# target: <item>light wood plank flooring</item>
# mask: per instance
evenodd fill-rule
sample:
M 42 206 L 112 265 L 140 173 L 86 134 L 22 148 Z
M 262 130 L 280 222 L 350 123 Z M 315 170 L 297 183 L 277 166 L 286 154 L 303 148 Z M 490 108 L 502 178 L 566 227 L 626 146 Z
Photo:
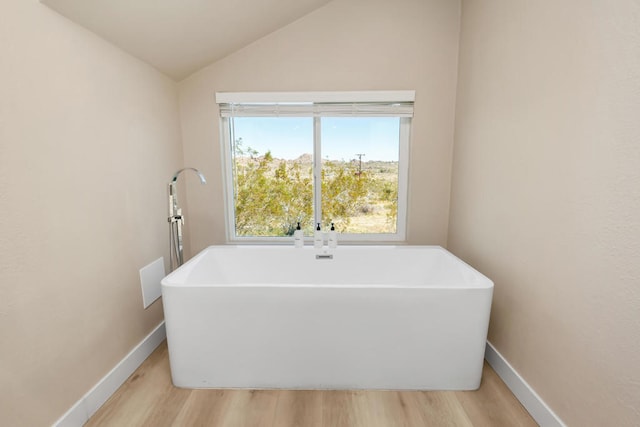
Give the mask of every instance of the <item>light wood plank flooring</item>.
M 186 427 L 196 426 L 229 427 L 406 427 L 430 426 L 493 427 L 538 426 L 491 368 L 485 363 L 482 384 L 478 391 L 466 392 L 330 391 L 244 390 L 195 390 L 175 388 L 171 382 L 166 341 L 149 357 L 88 422 L 85 426 L 115 426 L 119 427 L 140 426 L 159 427 L 163 426 Z

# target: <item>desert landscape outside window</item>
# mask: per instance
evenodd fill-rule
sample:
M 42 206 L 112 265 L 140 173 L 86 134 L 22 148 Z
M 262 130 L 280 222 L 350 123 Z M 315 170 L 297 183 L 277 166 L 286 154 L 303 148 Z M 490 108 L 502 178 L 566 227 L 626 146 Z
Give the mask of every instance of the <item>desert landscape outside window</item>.
M 350 240 L 404 240 L 406 201 L 407 154 L 410 124 L 410 118 L 393 112 L 396 105 L 366 103 L 361 112 L 351 104 L 319 107 L 311 103 L 288 103 L 283 105 L 255 104 L 238 108 L 222 120 L 227 170 L 227 212 L 231 239 L 246 239 L 285 238 L 292 235 L 299 222 L 305 235 L 310 236 L 318 222 L 325 231 L 333 223 L 338 233 Z

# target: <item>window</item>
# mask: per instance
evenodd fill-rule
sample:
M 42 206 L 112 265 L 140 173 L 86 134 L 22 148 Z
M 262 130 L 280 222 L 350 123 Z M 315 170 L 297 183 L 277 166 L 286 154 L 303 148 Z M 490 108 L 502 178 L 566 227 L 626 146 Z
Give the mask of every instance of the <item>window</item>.
M 247 93 L 217 93 L 217 101 L 220 105 L 223 154 L 225 165 L 228 239 L 232 241 L 280 240 L 292 235 L 299 221 L 306 237 L 311 236 L 317 222 L 326 231 L 333 222 L 343 241 L 405 241 L 409 134 L 414 95 L 413 91 L 385 92 Z

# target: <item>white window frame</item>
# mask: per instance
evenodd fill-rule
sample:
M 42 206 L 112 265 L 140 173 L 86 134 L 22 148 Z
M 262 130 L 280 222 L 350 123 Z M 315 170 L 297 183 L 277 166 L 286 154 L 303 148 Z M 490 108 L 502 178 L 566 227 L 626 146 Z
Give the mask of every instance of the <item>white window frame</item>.
M 243 103 L 298 103 L 303 102 L 316 103 L 320 102 L 351 103 L 398 102 L 413 102 L 415 98 L 415 91 L 369 91 L 365 92 L 253 92 L 216 92 L 216 102 L 220 104 Z M 394 244 L 406 242 L 408 201 L 409 152 L 411 123 L 411 117 L 401 117 L 399 129 L 398 192 L 396 233 L 339 233 L 339 242 L 350 244 Z M 225 218 L 227 243 L 268 244 L 280 243 L 287 244 L 291 242 L 293 236 L 236 236 L 233 166 L 231 142 L 233 137 L 229 118 L 220 116 L 220 139 L 225 207 Z M 321 181 L 321 117 L 314 117 L 314 172 L 314 222 L 321 222 L 321 191 L 317 191 Z M 314 236 L 305 236 L 305 242 L 312 242 Z

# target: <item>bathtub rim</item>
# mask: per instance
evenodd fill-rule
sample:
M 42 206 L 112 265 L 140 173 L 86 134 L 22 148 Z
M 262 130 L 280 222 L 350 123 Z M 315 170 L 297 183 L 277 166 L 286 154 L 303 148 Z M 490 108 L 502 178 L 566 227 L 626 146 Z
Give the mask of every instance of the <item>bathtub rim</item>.
M 311 246 L 306 246 L 302 248 L 297 248 L 280 245 L 254 245 L 220 244 L 218 245 L 211 245 L 203 249 L 184 264 L 166 276 L 161 281 L 161 287 L 197 288 L 206 287 L 232 288 L 251 287 L 314 288 L 318 287 L 327 288 L 389 288 L 422 289 L 482 290 L 494 289 L 494 282 L 482 273 L 440 245 L 344 245 L 337 248 L 329 248 L 317 249 Z M 342 250 L 353 250 L 365 248 L 369 250 L 397 250 L 428 249 L 438 251 L 460 264 L 462 268 L 471 271 L 474 275 L 474 281 L 465 282 L 465 286 L 418 286 L 412 287 L 404 285 L 384 284 L 315 284 L 303 283 L 297 284 L 261 283 L 235 283 L 231 284 L 225 283 L 217 284 L 187 283 L 188 276 L 198 263 L 209 251 L 217 249 L 230 250 L 262 250 L 271 248 L 298 251 L 305 251 L 309 253 L 324 254 L 338 253 Z

